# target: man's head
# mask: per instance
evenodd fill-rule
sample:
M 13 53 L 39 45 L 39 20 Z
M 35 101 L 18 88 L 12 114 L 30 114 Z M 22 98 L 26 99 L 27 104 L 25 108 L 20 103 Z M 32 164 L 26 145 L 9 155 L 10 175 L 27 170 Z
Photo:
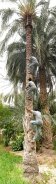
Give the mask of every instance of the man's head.
M 37 111 L 37 107 L 36 108 L 35 106 L 34 111 Z
M 32 81 L 32 79 L 30 78 L 27 80 Z

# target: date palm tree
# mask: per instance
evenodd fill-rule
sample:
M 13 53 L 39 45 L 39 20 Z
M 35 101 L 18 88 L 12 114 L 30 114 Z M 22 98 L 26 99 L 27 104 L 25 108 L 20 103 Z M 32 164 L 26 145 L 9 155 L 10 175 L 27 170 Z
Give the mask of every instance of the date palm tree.
M 17 16 L 16 23 L 17 24 L 12 25 L 10 30 L 10 27 L 8 33 L 9 34 L 7 34 L 3 44 L 3 46 L 4 48 L 5 40 L 7 41 L 10 36 L 10 34 L 15 33 L 15 31 L 16 29 L 18 33 L 19 32 L 19 28 L 18 23 L 21 22 L 23 23 L 21 27 L 22 30 L 22 26 L 24 26 L 26 33 L 26 87 L 27 87 L 29 79 L 31 78 L 32 80 L 32 75 L 29 70 L 29 66 L 28 68 L 30 62 L 30 58 L 32 54 L 32 38 L 31 40 L 32 32 L 32 22 L 36 17 L 36 11 L 37 5 L 35 0 L 29 0 L 22 2 L 18 3 L 18 1 L 16 1 L 17 7 L 17 13 L 16 11 L 18 18 Z M 38 171 L 38 167 L 36 163 L 37 163 L 36 154 L 36 147 L 34 139 L 33 141 L 34 132 L 31 126 L 31 123 L 30 122 L 32 118 L 32 114 L 30 112 L 31 109 L 33 109 L 33 99 L 32 94 L 30 97 L 29 95 L 27 89 L 25 92 L 25 110 L 24 127 L 24 131 L 25 135 L 24 142 L 24 166 L 25 172 L 30 173 L 37 173 Z M 10 16 L 15 12 L 9 9 L 9 13 L 7 9 L 5 12 L 5 14 L 3 14 L 3 18 L 4 20 L 4 16 L 7 21 L 8 19 L 9 14 Z M 40 2 L 39 4 L 38 2 L 38 7 L 41 4 L 43 4 L 43 0 L 41 1 Z M 13 2 L 13 0 L 11 0 L 9 1 Z M 20 18 L 20 22 L 19 20 Z
M 40 90 L 40 99 L 42 110 L 43 113 L 47 115 L 47 119 L 44 119 L 43 124 L 43 146 L 47 148 L 51 148 L 52 146 L 52 137 L 51 122 L 49 117 L 48 119 L 49 111 L 48 101 L 47 90 L 47 76 L 48 78 L 48 82 L 53 82 L 51 81 L 51 77 L 52 75 L 56 76 L 56 50 L 55 52 L 56 48 L 56 34 L 55 32 L 56 28 L 56 24 L 55 15 L 56 9 L 51 11 L 52 13 L 50 17 L 49 8 L 49 2 L 48 0 L 47 4 L 44 5 L 42 10 L 39 19 L 37 19 L 37 27 L 36 31 L 37 30 L 35 41 L 36 47 L 37 57 L 39 64 L 39 74 Z
M 35 16 L 35 7 L 37 7 L 33 5 L 35 5 L 35 1 L 28 1 L 27 3 L 26 1 L 24 5 L 24 3 L 20 5 L 20 12 L 17 12 L 17 14 L 19 13 L 21 15 L 20 20 L 19 22 L 19 16 L 17 20 L 16 18 L 16 24 L 12 25 L 11 28 L 10 30 L 9 28 L 8 34 L 7 34 L 5 39 L 3 43 L 3 47 L 2 48 L 4 47 L 5 41 L 5 40 L 7 41 L 11 34 L 16 32 L 15 31 L 17 30 L 19 34 L 19 26 L 18 26 L 20 21 L 24 23 L 24 25 L 26 32 L 26 86 L 28 85 L 28 81 L 30 77 L 32 80 L 32 75 L 29 70 L 29 66 L 28 68 L 30 62 L 30 58 L 32 54 L 32 42 L 31 38 L 32 34 L 32 21 Z M 32 113 L 31 115 L 30 111 L 33 107 L 33 99 L 31 95 L 29 98 L 28 92 L 26 89 L 25 98 L 25 111 L 24 128 L 25 135 L 24 148 L 24 156 L 25 170 L 26 168 L 27 172 L 31 172 L 29 171 L 34 172 L 32 171 L 37 172 L 38 172 L 38 169 L 36 165 L 36 157 L 35 153 L 36 149 L 35 142 L 33 141 L 33 137 L 34 133 L 30 125 L 31 125 L 30 122 L 32 118 Z M 5 16 L 7 21 L 8 20 L 8 16 L 11 15 L 13 15 L 11 14 L 15 12 L 9 11 L 9 15 L 7 14 L 8 12 L 6 11 L 4 15 L 3 13 L 3 19 Z M 43 4 L 43 1 L 42 2 Z M 22 27 L 21 28 L 22 30 Z M 32 170 L 31 169 L 32 167 Z M 35 171 L 34 170 L 35 168 Z
M 50 54 L 50 49 L 52 53 L 53 50 L 54 52 L 54 47 L 55 43 L 53 39 L 52 41 L 53 41 L 52 43 L 54 44 L 51 44 L 53 48 L 51 50 L 50 48 L 50 44 L 48 48 L 48 28 L 50 32 L 50 24 L 52 27 L 53 23 L 52 25 L 53 20 L 51 18 L 51 24 L 49 23 L 47 27 L 48 14 L 49 16 L 48 12 L 49 0 L 43 7 L 40 17 L 40 18 L 37 19 L 37 33 L 38 33 L 36 37 L 36 40 L 38 41 L 36 41 L 38 52 L 37 51 L 38 55 L 39 63 L 41 60 L 41 64 L 39 68 L 40 84 L 40 94 L 41 104 L 43 108 L 44 106 L 44 113 L 47 113 L 45 112 L 50 110 L 48 110 L 47 99 L 46 83 L 46 70 L 49 71 L 48 75 L 50 79 L 50 77 L 49 73 L 50 73 L 49 67 L 51 67 L 53 73 L 54 72 L 55 74 L 54 67 L 54 66 L 51 61 L 50 63 L 49 61 L 53 60 L 55 63 L 54 54 L 52 57 L 52 54 L 50 59 L 50 56 L 48 58 L 48 53 Z M 7 41 L 8 37 L 10 37 L 10 34 L 15 32 L 17 28 L 18 33 L 19 31 L 18 27 L 17 27 L 19 23 L 19 19 L 16 19 L 16 24 L 12 25 L 11 29 L 9 29 L 8 34 L 7 34 L 3 43 L 3 47 L 2 48 L 4 47 L 5 41 Z M 7 9 L 3 15 L 3 19 L 4 21 L 4 17 L 7 21 L 9 14 L 11 17 L 14 12 L 15 11 L 7 11 Z M 24 11 L 26 11 L 24 3 L 23 6 L 21 4 L 21 12 L 23 9 L 24 6 Z M 48 138 L 48 134 L 47 133 L 47 143 L 49 139 L 49 143 L 51 139 L 52 138 Z M 24 14 L 23 12 L 19 13 L 21 14 L 22 17 L 22 14 L 21 13 L 23 13 L 23 19 L 21 20 L 25 19 Z M 53 29 L 52 31 L 49 35 L 49 38 L 53 33 Z M 44 138 L 45 142 L 45 146 L 46 144 L 46 140 L 45 140 L 46 138 Z M 53 11 L 54 16 L 55 15 L 55 11 Z M 47 36 L 46 33 L 46 29 L 47 31 Z M 47 126 L 46 127 L 45 129 L 49 127 Z M 4 26 L 4 22 L 3 20 L 3 24 Z M 51 133 L 50 129 L 50 127 L 49 130 Z M 30 75 L 32 78 L 31 74 Z M 47 50 L 47 54 L 46 52 Z M 26 106 L 28 106 L 27 104 Z M 48 130 L 46 131 L 48 132 Z M 55 37 L 55 34 L 54 35 Z M 50 43 L 50 40 L 49 41 Z M 12 65 L 13 67 L 13 64 Z M 46 133 L 45 134 L 46 136 Z M 50 144 L 49 145 L 50 147 Z

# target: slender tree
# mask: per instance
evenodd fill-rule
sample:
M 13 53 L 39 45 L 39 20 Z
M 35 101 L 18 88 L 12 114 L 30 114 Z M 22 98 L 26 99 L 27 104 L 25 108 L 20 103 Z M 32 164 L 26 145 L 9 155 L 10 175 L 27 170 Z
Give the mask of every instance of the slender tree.
M 30 173 L 36 173 L 38 172 L 38 168 L 36 162 L 37 162 L 36 155 L 36 147 L 35 142 L 33 138 L 34 136 L 34 132 L 31 126 L 31 123 L 30 122 L 32 118 L 32 114 L 31 114 L 30 110 L 33 109 L 33 98 L 32 93 L 29 97 L 28 90 L 26 89 L 25 94 L 25 113 L 24 124 L 23 122 L 25 136 L 24 139 L 24 166 L 25 172 Z M 32 53 L 32 20 L 34 15 L 35 17 L 35 3 L 37 2 L 31 1 L 27 1 L 29 2 L 25 2 L 27 3 L 25 4 L 20 5 L 20 12 L 25 24 L 26 34 L 26 87 L 27 88 L 30 77 L 32 81 L 32 78 L 33 80 L 32 75 L 29 69 L 30 60 Z
M 37 56 L 39 64 L 39 74 L 40 90 L 40 99 L 42 110 L 43 113 L 47 115 L 45 119 L 43 121 L 43 143 L 44 147 L 49 148 L 53 147 L 52 146 L 52 138 L 51 121 L 49 117 L 48 119 L 49 113 L 48 99 L 47 92 L 47 76 L 48 78 L 48 84 L 50 80 L 51 82 L 51 76 L 54 75 L 56 76 L 56 55 L 55 51 L 56 45 L 55 47 L 56 39 L 55 33 L 56 27 L 54 12 L 50 17 L 49 4 L 49 0 L 43 7 L 42 12 L 41 10 L 41 14 L 38 20 L 37 21 L 37 32 L 35 41 L 37 49 Z
M 32 21 L 35 17 L 35 11 L 36 5 L 35 1 L 30 0 L 32 1 L 25 1 L 25 3 L 21 4 L 20 3 L 19 9 L 20 7 L 20 11 L 19 13 L 17 9 L 17 14 L 20 15 L 20 21 L 19 20 L 19 16 L 17 20 L 16 19 L 16 24 L 15 24 L 10 27 L 12 29 L 9 29 L 8 34 L 7 34 L 3 44 L 3 46 L 4 48 L 5 40 L 7 41 L 11 34 L 14 33 L 15 33 L 16 29 L 19 33 L 19 29 L 18 24 L 21 20 L 21 22 L 23 22 L 26 32 L 26 86 L 27 88 L 29 78 L 33 79 L 32 78 L 32 75 L 29 70 L 29 69 L 28 65 L 29 67 L 30 60 L 32 53 L 32 42 L 31 38 L 32 32 Z M 28 92 L 26 89 L 25 98 L 25 111 L 24 128 L 25 135 L 24 148 L 24 160 L 25 168 L 27 172 L 36 172 L 34 173 L 38 172 L 38 169 L 36 163 L 36 151 L 35 142 L 33 140 L 34 133 L 31 127 L 31 126 L 30 122 L 32 118 L 32 113 L 31 115 L 30 111 L 33 107 L 33 100 L 32 96 L 30 97 L 29 98 Z M 12 12 L 9 11 L 9 15 L 7 11 L 6 11 L 4 15 L 3 13 L 3 20 L 5 16 L 6 13 L 6 20 L 8 20 L 8 16 L 11 15 L 13 15 L 11 14 L 15 12 L 10 11 Z M 42 5 L 43 3 L 45 1 L 42 1 Z M 22 31 L 22 27 L 21 25 L 21 29 Z
M 37 173 L 38 171 L 38 167 L 36 163 L 37 163 L 36 154 L 36 147 L 34 139 L 33 141 L 34 132 L 31 126 L 31 123 L 30 122 L 32 118 L 32 114 L 30 112 L 31 109 L 33 109 L 33 97 L 28 95 L 28 91 L 26 89 L 25 96 L 25 110 L 24 127 L 24 131 L 25 135 L 24 142 L 24 166 L 25 172 L 30 173 Z M 32 34 L 32 22 L 33 20 L 36 16 L 36 1 L 32 0 L 28 1 L 20 2 L 19 5 L 17 1 L 16 0 L 19 10 L 19 12 L 17 8 L 18 13 L 17 11 L 18 17 L 20 14 L 20 22 L 22 22 L 26 31 L 26 87 L 27 87 L 29 79 L 31 78 L 32 80 L 32 75 L 29 70 L 30 56 L 31 58 L 32 52 L 32 42 L 31 38 Z M 17 20 L 16 21 L 16 25 L 17 23 L 16 27 L 15 25 L 12 26 L 7 35 L 5 39 L 7 42 L 8 37 L 10 37 L 10 35 L 13 31 L 15 34 L 15 30 L 18 24 L 17 24 L 19 19 Z M 6 20 L 8 20 L 8 11 L 5 12 L 6 16 Z M 10 16 L 12 15 L 12 11 L 9 11 Z M 37 4 L 39 5 L 41 4 L 41 0 L 40 3 Z M 4 48 L 4 45 L 5 41 L 4 41 L 3 46 Z M 4 20 L 4 16 L 3 14 L 3 18 Z M 43 5 L 43 0 L 42 3 Z M 22 30 L 22 25 L 21 28 Z M 18 29 L 19 31 L 19 28 Z

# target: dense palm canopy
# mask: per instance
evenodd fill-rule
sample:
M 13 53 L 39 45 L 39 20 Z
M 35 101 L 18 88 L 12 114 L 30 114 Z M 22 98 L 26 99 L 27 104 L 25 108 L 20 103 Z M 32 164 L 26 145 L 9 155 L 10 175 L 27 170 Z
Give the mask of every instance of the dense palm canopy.
M 30 0 L 26 1 L 28 0 L 22 1 L 16 1 L 10 0 L 7 2 L 12 2 L 12 6 L 15 2 L 15 4 L 16 8 L 14 9 L 13 10 L 13 5 L 12 8 L 8 8 L 0 10 L 2 18 L 2 30 L 7 31 L 6 34 L 6 35 L 3 41 L 0 46 L 1 46 L 1 51 L 3 51 L 6 46 L 8 41 L 10 38 L 11 37 L 16 33 L 20 34 L 21 36 L 24 30 L 25 32 L 25 28 L 27 19 L 27 15 L 29 15 L 29 19 L 31 17 L 32 22 L 32 26 L 34 21 L 36 22 L 36 15 L 38 11 L 38 7 L 44 4 L 45 3 L 47 2 L 44 0 L 40 0 L 39 4 L 36 0 Z M 13 16 L 15 17 L 13 20 Z M 9 21 L 12 20 L 12 22 Z M 2 3 L 2 0 L 1 1 Z M 29 23 L 30 25 L 30 22 Z
M 35 40 L 37 51 L 37 56 L 39 64 L 39 72 L 40 88 L 40 97 L 41 109 L 44 114 L 48 114 L 49 116 L 49 109 L 47 95 L 47 91 L 46 86 L 47 82 L 50 83 L 51 81 L 51 87 L 52 85 L 51 76 L 54 75 L 56 76 L 56 52 L 55 54 L 56 46 L 56 36 L 55 34 L 56 26 L 55 16 L 52 11 L 52 15 L 49 10 L 49 0 L 46 5 L 43 6 L 40 17 L 37 19 L 37 23 L 36 36 Z M 51 119 L 47 120 L 47 117 L 44 121 L 43 119 L 43 146 L 47 148 L 52 148 L 52 138 L 51 123 Z
M 48 77 L 50 82 L 50 74 L 51 76 L 50 67 L 55 76 L 56 74 L 55 67 L 55 60 L 56 54 L 55 56 L 56 44 L 56 37 L 55 33 L 56 27 L 55 19 L 56 15 L 56 8 L 51 9 L 52 16 L 49 21 L 49 15 L 50 13 L 48 9 L 49 7 L 49 1 L 47 2 L 45 1 L 40 1 L 37 5 L 35 1 L 30 0 L 32 1 L 27 1 L 23 2 L 23 0 L 21 3 L 16 1 L 17 7 L 18 8 L 14 10 L 12 9 L 7 9 L 2 11 L 2 27 L 4 27 L 5 26 L 8 31 L 5 37 L 5 38 L 1 44 L 1 50 L 3 50 L 6 46 L 7 44 L 5 43 L 9 40 L 10 36 L 14 35 L 16 32 L 20 34 L 21 37 L 23 34 L 23 27 L 22 22 L 23 24 L 26 15 L 27 18 L 27 14 L 32 15 L 33 21 L 35 17 L 36 22 L 35 22 L 34 28 L 36 24 L 36 33 L 33 34 L 37 34 L 35 36 L 35 41 L 37 53 L 37 58 L 39 62 L 39 63 L 44 61 L 44 63 L 46 67 L 46 74 L 48 71 Z M 39 5 L 44 3 L 45 2 L 44 7 L 43 5 L 41 10 L 42 10 L 39 17 L 37 14 L 37 20 L 36 18 L 36 14 L 37 8 Z M 12 24 L 11 23 L 10 25 L 8 20 L 13 17 L 14 13 L 18 14 L 17 15 L 15 19 Z M 13 2 L 13 0 L 10 1 Z M 20 27 L 18 26 L 21 25 Z M 23 43 L 22 44 L 23 46 Z
M 46 76 L 47 80 L 46 81 L 51 88 L 52 86 L 52 75 L 55 75 L 56 77 L 56 52 L 55 54 L 56 46 L 56 37 L 55 32 L 56 28 L 55 17 L 52 9 L 52 14 L 50 18 L 49 19 L 49 14 L 50 14 L 48 10 L 48 8 L 49 4 L 47 2 L 46 6 L 44 5 L 43 7 L 40 15 L 37 19 L 36 32 L 35 31 L 33 28 L 33 34 L 32 36 L 34 40 L 35 38 L 35 53 L 36 56 L 39 64 L 39 66 L 45 65 Z M 25 44 L 24 44 L 25 42 L 23 44 L 23 40 L 25 41 L 25 37 L 23 37 L 23 34 L 22 37 L 23 39 L 21 40 L 22 42 L 19 44 L 21 45 L 20 48 L 18 47 L 20 50 L 20 51 L 18 50 L 20 52 L 19 55 L 16 51 L 15 55 L 16 57 L 16 52 L 18 56 L 18 60 L 19 61 L 19 59 L 20 58 L 21 62 L 20 62 L 21 64 L 19 65 L 19 62 L 18 63 L 18 68 L 16 62 L 16 61 L 14 55 L 15 49 L 13 52 L 12 56 L 9 57 L 9 58 L 11 61 L 9 63 L 7 59 L 7 64 L 9 71 L 8 75 L 9 74 L 11 69 L 14 71 L 13 66 L 13 62 L 12 60 L 13 60 L 15 60 L 15 64 L 14 66 L 16 66 L 14 75 L 15 77 L 15 73 L 17 76 L 16 71 L 17 68 L 17 71 L 21 72 L 22 75 L 21 76 L 18 72 L 19 75 L 18 76 L 19 78 L 18 79 L 22 81 L 23 81 L 22 79 L 26 80 L 25 79 L 25 55 L 24 49 L 25 49 Z M 10 47 L 12 51 L 12 47 L 14 44 L 12 44 L 8 47 Z M 23 53 L 24 56 L 23 57 L 20 57 L 19 58 L 20 54 L 21 53 L 21 56 L 22 56 Z M 37 79 L 39 78 L 36 75 Z M 15 47 L 17 44 L 15 43 Z M 34 48 L 34 45 L 33 43 L 33 47 Z M 23 50 L 23 45 L 24 47 L 24 48 Z M 11 57 L 13 59 L 11 60 Z M 34 36 L 35 33 L 35 37 Z M 17 50 L 17 46 L 16 49 Z M 33 49 L 33 52 L 34 50 L 34 49 Z M 9 66 L 10 64 L 10 68 Z M 10 55 L 10 52 L 9 53 Z M 13 58 L 14 56 L 14 59 Z M 11 78 L 11 75 L 10 76 Z M 13 79 L 13 76 L 12 77 Z
M 23 41 L 22 43 L 22 47 L 19 47 L 18 42 L 13 44 L 11 44 L 11 48 L 9 45 L 8 50 L 8 55 L 7 64 L 8 74 L 11 80 L 15 82 L 15 78 L 16 80 L 16 84 L 20 78 L 21 81 L 21 76 L 22 68 L 25 72 L 25 65 L 26 67 L 26 85 L 28 84 L 28 80 L 30 76 L 29 73 L 30 75 L 28 64 L 30 64 L 30 58 L 32 54 L 32 28 L 33 28 L 36 30 L 34 31 L 35 35 L 35 44 L 37 49 L 36 50 L 37 59 L 39 64 L 39 68 L 41 67 L 42 70 L 43 66 L 46 72 L 47 66 L 52 69 L 51 71 L 56 74 L 54 69 L 55 59 L 56 57 L 55 52 L 56 46 L 53 45 L 56 43 L 55 38 L 56 38 L 55 33 L 55 25 L 56 27 L 55 18 L 56 14 L 55 11 L 51 10 L 52 14 L 52 16 L 50 16 L 49 5 L 49 0 L 48 1 L 42 0 L 37 4 L 35 0 L 16 1 L 10 0 L 7 2 L 12 2 L 13 5 L 15 1 L 16 8 L 14 10 L 13 8 L 4 10 L 2 12 L 2 18 L 3 22 L 2 24 L 2 28 L 5 28 L 7 32 L 2 44 L 1 45 L 1 49 L 2 51 L 4 47 L 5 49 L 9 38 L 16 33 L 20 34 L 21 38 L 23 34 L 23 32 L 25 32 L 26 38 L 26 61 L 25 63 L 25 51 Z M 31 110 L 33 107 L 33 98 L 28 96 L 28 92 L 26 88 L 25 108 L 25 111 L 24 128 L 25 137 L 24 142 L 25 149 L 23 150 L 25 151 L 24 158 L 26 169 L 27 167 L 26 172 L 38 172 L 38 168 L 36 165 L 36 156 L 35 152 L 36 148 L 35 146 L 35 142 L 33 139 L 33 129 L 32 129 L 30 121 L 31 121 L 32 117 L 31 113 L 27 110 Z M 38 16 L 38 9 L 39 5 L 43 5 L 41 7 L 40 13 Z M 16 18 L 12 20 L 12 23 L 10 23 L 10 18 L 12 18 L 16 13 Z M 22 61 L 22 57 L 24 60 L 23 62 Z M 24 63 L 24 65 L 22 64 L 23 63 Z M 49 72 L 50 74 L 50 69 Z M 29 109 L 26 108 L 28 107 Z M 17 69 L 18 67 L 18 71 Z
M 49 10 L 49 1 L 47 4 L 43 6 L 40 16 L 40 17 L 37 18 L 37 22 L 35 36 L 35 47 L 36 51 L 35 49 L 37 59 L 39 63 L 39 66 L 43 68 L 43 66 L 45 67 L 46 79 L 46 83 L 47 83 L 52 86 L 52 78 L 51 78 L 53 74 L 56 78 L 56 32 L 55 34 L 56 30 L 56 15 L 54 14 L 54 10 L 50 11 Z M 52 13 L 52 14 L 50 13 L 51 11 Z M 56 7 L 55 10 L 56 12 Z
M 25 81 L 25 44 L 20 42 L 15 43 L 15 42 L 11 44 L 8 46 L 8 52 L 7 63 L 6 68 L 7 66 L 7 73 L 9 77 L 9 79 L 13 82 L 17 84 L 18 82 L 19 81 L 24 83 Z
M 28 172 L 28 174 L 31 170 L 31 174 L 34 170 L 35 173 L 38 172 L 38 167 L 36 165 L 36 154 L 35 149 L 36 151 L 35 141 L 33 139 L 33 129 L 31 128 L 30 121 L 32 118 L 32 114 L 28 112 L 30 111 L 27 110 L 27 106 L 30 109 L 34 108 L 33 107 L 33 100 L 32 95 L 29 99 L 28 92 L 26 89 L 25 98 L 25 113 L 24 128 L 25 137 L 24 142 L 24 158 L 25 172 Z M 24 23 L 20 25 L 24 26 L 26 32 L 26 86 L 28 83 L 29 73 L 28 62 L 29 64 L 29 59 L 32 53 L 31 50 L 32 50 L 31 47 L 32 43 L 31 39 L 32 31 L 32 21 L 34 16 L 35 18 L 35 9 L 33 8 L 37 7 L 33 5 L 35 5 L 35 1 L 33 0 L 29 1 L 25 1 L 22 5 L 21 1 L 20 4 L 18 8 L 19 8 L 19 10 L 17 14 L 19 16 L 20 14 L 20 17 L 18 17 L 19 22 L 22 23 Z M 7 42 L 8 35 L 9 37 L 12 32 L 11 31 L 11 28 L 8 34 L 7 35 L 6 40 Z M 15 31 L 14 26 L 13 24 L 13 31 Z M 18 29 L 15 29 L 19 31 L 19 27 Z M 5 43 L 4 41 L 3 45 L 4 47 L 4 43 Z M 27 114 L 27 118 L 26 116 Z M 34 155 L 33 153 L 34 151 Z M 18 3 L 17 4 L 18 6 Z M 22 30 L 22 27 L 21 28 Z

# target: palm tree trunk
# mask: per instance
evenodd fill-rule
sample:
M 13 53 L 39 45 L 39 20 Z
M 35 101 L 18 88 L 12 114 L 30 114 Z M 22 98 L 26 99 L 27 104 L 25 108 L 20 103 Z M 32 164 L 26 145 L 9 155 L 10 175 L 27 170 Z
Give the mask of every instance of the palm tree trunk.
M 48 100 L 47 95 L 46 84 L 46 80 L 45 67 L 43 66 L 39 68 L 39 72 L 40 84 L 40 98 L 43 114 L 45 114 L 47 115 L 46 118 L 43 119 L 43 146 L 46 148 L 52 148 L 52 132 L 51 125 L 51 121 L 49 117 L 50 112 L 49 111 Z
M 24 127 L 24 135 L 25 133 L 24 142 L 24 169 L 25 173 L 33 174 L 38 173 L 38 169 L 36 155 L 36 144 L 34 140 L 33 139 L 34 135 L 34 131 L 31 125 L 31 122 L 30 122 L 32 119 L 33 118 L 31 112 L 29 111 L 33 109 L 33 97 L 31 94 L 29 97 L 28 90 L 26 90 L 25 93 L 25 116 L 23 125 Z M 27 22 L 26 29 L 26 86 L 27 86 L 29 81 L 28 81 L 30 77 L 32 80 L 32 76 L 29 70 L 29 66 L 28 68 L 30 60 L 30 59 L 32 52 L 32 45 L 31 47 L 32 43 L 31 36 L 32 32 L 32 28 L 31 23 L 29 25 L 29 22 Z M 28 21 L 28 19 L 26 20 Z

